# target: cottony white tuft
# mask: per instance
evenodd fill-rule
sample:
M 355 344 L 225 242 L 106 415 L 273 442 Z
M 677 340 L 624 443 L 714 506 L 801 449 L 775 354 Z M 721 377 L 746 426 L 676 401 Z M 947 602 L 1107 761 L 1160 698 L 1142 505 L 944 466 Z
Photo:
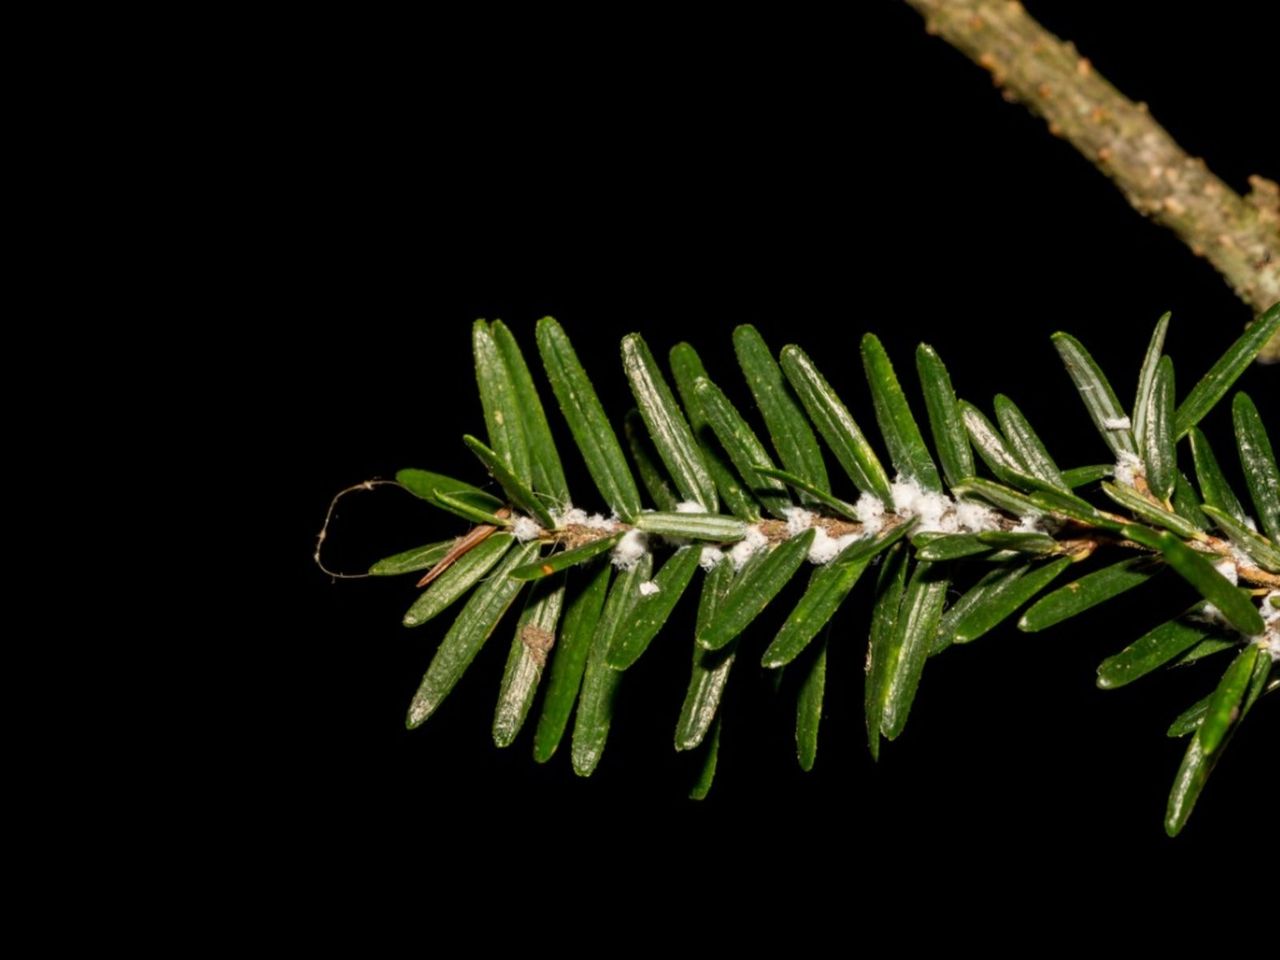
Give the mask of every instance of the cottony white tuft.
M 1271 601 L 1275 598 L 1280 597 L 1280 590 L 1271 590 L 1262 600 L 1261 614 L 1265 625 L 1263 634 L 1255 639 L 1273 661 L 1280 661 L 1280 608 L 1271 605 Z
M 993 531 L 999 529 L 999 514 L 994 510 L 980 503 L 961 500 L 955 507 L 957 521 L 961 529 L 967 532 L 976 532 Z
M 858 538 L 857 534 L 850 533 L 837 538 L 832 537 L 820 526 L 815 528 L 815 536 L 808 554 L 809 562 L 818 565 L 827 564 Z
M 616 518 L 608 519 L 600 514 L 588 515 L 584 510 L 574 507 L 569 502 L 561 512 L 552 514 L 558 528 L 573 525 L 586 527 L 591 529 L 612 530 L 616 524 Z
M 538 538 L 542 534 L 542 529 L 537 522 L 528 517 L 522 516 L 516 518 L 512 526 L 512 533 L 520 543 L 524 543 Z
M 762 550 L 767 549 L 768 541 L 764 534 L 755 526 L 750 526 L 745 537 L 731 548 L 728 555 L 736 570 L 740 571 L 750 558 Z
M 1236 564 L 1234 560 L 1229 558 L 1223 558 L 1213 563 L 1215 569 L 1234 585 L 1238 585 L 1238 574 Z
M 1012 528 L 1011 532 L 1020 532 L 1027 533 L 1044 532 L 1044 517 L 1039 514 L 1028 514 L 1021 517 L 1018 525 Z
M 953 502 L 943 494 L 925 491 L 914 478 L 906 478 L 899 474 L 891 486 L 896 512 L 902 518 L 919 517 L 915 532 L 956 532 L 958 525 L 953 509 Z
M 1125 451 L 1121 451 L 1115 464 L 1114 477 L 1117 482 L 1130 486 L 1134 485 L 1137 476 L 1145 475 L 1142 462 L 1136 454 Z
M 612 551 L 612 563 L 621 570 L 629 570 L 635 567 L 647 551 L 647 538 L 643 533 L 633 529 L 627 532 Z
M 815 518 L 813 513 L 800 507 L 793 507 L 782 510 L 787 521 L 787 531 L 788 537 L 795 537 L 811 527 Z
M 914 533 L 933 532 L 951 533 L 966 532 L 979 532 L 999 529 L 999 514 L 987 506 L 967 501 L 958 503 L 943 494 L 925 491 L 915 480 L 897 475 L 892 486 L 896 513 L 904 519 L 914 517 L 919 518 Z
M 855 512 L 859 521 L 864 525 L 864 535 L 869 536 L 878 533 L 883 526 L 883 518 L 885 510 L 884 504 L 880 499 L 869 493 L 863 492 L 855 505 Z

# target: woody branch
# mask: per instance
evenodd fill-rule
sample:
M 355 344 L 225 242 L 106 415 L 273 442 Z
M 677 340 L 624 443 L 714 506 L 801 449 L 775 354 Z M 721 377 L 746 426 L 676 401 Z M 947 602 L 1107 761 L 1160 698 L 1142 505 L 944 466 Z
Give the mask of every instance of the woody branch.
M 1243 198 L 1209 170 L 1201 158 L 1189 156 L 1148 112 L 1147 104 L 1130 101 L 1094 69 L 1070 42 L 1062 41 L 1038 24 L 1019 3 L 1005 0 L 905 0 L 925 17 L 926 31 L 940 36 L 990 73 L 1007 100 L 1020 102 L 1045 120 L 1051 133 L 1067 140 L 1117 185 L 1134 209 L 1176 233 L 1195 255 L 1209 260 L 1241 299 L 1259 314 L 1280 299 L 1280 186 L 1259 175 L 1249 177 L 1251 192 Z M 1280 339 L 1277 335 L 1259 355 L 1264 362 L 1280 362 Z

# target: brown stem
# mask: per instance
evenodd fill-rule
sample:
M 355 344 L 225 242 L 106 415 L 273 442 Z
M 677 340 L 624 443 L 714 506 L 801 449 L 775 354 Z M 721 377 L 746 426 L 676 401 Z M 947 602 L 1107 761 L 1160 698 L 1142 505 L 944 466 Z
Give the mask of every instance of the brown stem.
M 1244 199 L 1208 169 L 1202 159 L 1189 156 L 1150 114 L 1146 104 L 1131 102 L 1095 70 L 1070 42 L 1063 42 L 1038 24 L 1019 3 L 1003 0 L 905 0 L 925 17 L 927 32 L 938 35 L 988 71 L 1007 99 L 1019 101 L 1046 121 L 1051 133 L 1066 139 L 1115 183 L 1136 210 L 1174 231 L 1196 256 L 1206 257 L 1239 296 L 1259 314 L 1280 299 L 1280 186 L 1262 176 L 1250 176 L 1251 191 Z M 1259 358 L 1265 362 L 1280 362 L 1280 334 L 1265 347 Z

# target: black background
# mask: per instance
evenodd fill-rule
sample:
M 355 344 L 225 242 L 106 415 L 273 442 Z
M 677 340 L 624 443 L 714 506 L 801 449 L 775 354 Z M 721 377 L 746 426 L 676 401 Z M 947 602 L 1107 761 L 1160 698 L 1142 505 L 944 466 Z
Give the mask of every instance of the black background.
M 862 588 L 841 614 L 833 640 L 817 769 L 806 776 L 794 764 L 792 681 L 774 698 L 752 661 L 787 608 L 781 601 L 756 625 L 733 673 L 717 784 L 708 802 L 685 801 L 693 767 L 669 746 L 687 675 L 691 615 L 686 604 L 624 683 L 605 759 L 590 781 L 573 776 L 565 748 L 543 768 L 531 761 L 529 730 L 508 751 L 494 749 L 488 729 L 511 626 L 501 627 L 442 709 L 419 731 L 405 732 L 403 713 L 448 621 L 407 632 L 398 621 L 416 593 L 408 580 L 332 582 L 310 564 L 313 536 L 336 489 L 410 465 L 481 480 L 459 437 L 484 430 L 468 352 L 473 319 L 503 318 L 532 353 L 533 322 L 548 313 L 563 322 L 615 420 L 631 405 L 616 354 L 621 334 L 640 330 L 659 356 L 682 338 L 696 345 L 714 376 L 745 404 L 729 341 L 734 325 L 754 322 L 774 349 L 795 341 L 812 354 L 865 427 L 873 420 L 856 346 L 867 329 L 883 338 L 917 407 L 911 350 L 928 340 L 949 364 L 959 394 L 986 407 L 996 391 L 1018 400 L 1064 467 L 1106 459 L 1047 337 L 1064 328 L 1092 348 L 1127 403 L 1151 326 L 1165 309 L 1174 313 L 1168 344 L 1183 391 L 1238 334 L 1249 313 L 1208 265 L 1133 212 L 1105 179 L 922 24 L 904 4 L 877 1 L 835 20 L 737 12 L 716 23 L 647 14 L 629 22 L 533 19 L 476 26 L 435 22 L 408 44 L 389 24 L 303 53 L 314 68 L 276 88 L 267 123 L 286 160 L 267 163 L 259 269 L 275 292 L 263 307 L 289 334 L 270 362 L 267 462 L 289 479 L 266 494 L 283 541 L 285 595 L 272 586 L 286 676 L 268 692 L 280 716 L 258 734 L 260 771 L 286 801 L 288 824 L 323 842 L 324 853 L 455 860 L 458 840 L 474 853 L 512 844 L 534 863 L 588 863 L 597 845 L 668 865 L 669 880 L 747 854 L 830 868 L 975 853 L 1060 863 L 1136 856 L 1153 863 L 1221 849 L 1241 836 L 1274 759 L 1276 704 L 1264 702 L 1230 747 L 1181 840 L 1163 837 L 1164 801 L 1185 742 L 1164 738 L 1168 721 L 1211 688 L 1223 664 L 1159 675 L 1112 693 L 1094 689 L 1094 666 L 1180 603 L 1181 587 L 1166 581 L 1038 636 L 1006 628 L 930 662 L 906 733 L 871 763 L 859 715 L 868 605 Z M 1249 173 L 1279 174 L 1267 65 L 1272 37 L 1247 5 L 1030 3 L 1032 10 L 1239 191 Z M 328 543 L 331 564 L 356 570 L 377 556 L 461 532 L 459 524 L 389 489 L 345 500 Z M 1276 430 L 1275 369 L 1253 368 L 1242 381 Z M 599 508 L 558 418 L 554 424 L 580 505 Z M 1205 425 L 1234 474 L 1225 404 Z

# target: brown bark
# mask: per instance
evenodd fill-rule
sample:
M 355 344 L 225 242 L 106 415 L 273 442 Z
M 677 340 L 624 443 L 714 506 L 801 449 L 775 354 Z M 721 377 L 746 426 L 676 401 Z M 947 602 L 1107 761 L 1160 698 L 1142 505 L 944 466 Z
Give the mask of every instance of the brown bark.
M 1052 134 L 1065 138 L 1115 183 L 1136 210 L 1175 232 L 1197 256 L 1205 257 L 1244 301 L 1259 314 L 1280 299 L 1280 187 L 1262 176 L 1251 176 L 1249 195 L 1242 197 L 1208 169 L 1202 159 L 1189 156 L 1153 118 L 1144 103 L 1133 103 L 1101 76 L 1070 42 L 1064 42 L 1040 26 L 1019 3 L 1006 0 L 906 0 L 925 17 L 927 32 L 939 35 L 989 72 L 1007 99 L 1019 101 L 1046 121 Z M 1266 346 L 1260 359 L 1280 362 L 1280 336 Z

